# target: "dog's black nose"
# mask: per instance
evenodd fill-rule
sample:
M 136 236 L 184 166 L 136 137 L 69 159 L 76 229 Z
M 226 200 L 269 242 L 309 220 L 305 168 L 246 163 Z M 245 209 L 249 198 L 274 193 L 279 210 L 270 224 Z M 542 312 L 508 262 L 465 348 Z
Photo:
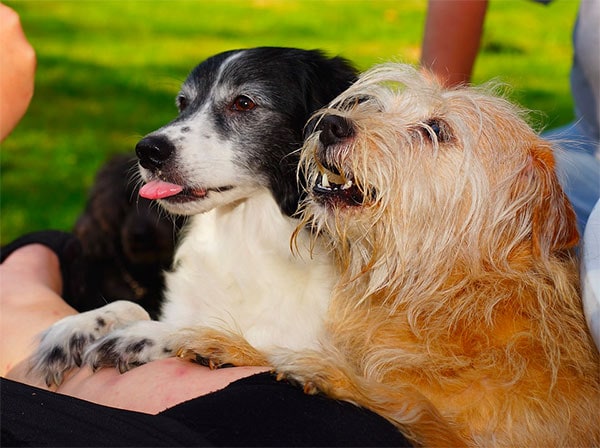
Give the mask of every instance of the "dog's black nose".
M 139 159 L 141 166 L 149 170 L 161 168 L 163 164 L 171 155 L 174 152 L 175 148 L 169 139 L 163 136 L 151 136 L 144 137 L 144 138 L 137 143 L 136 148 L 136 153 Z
M 319 139 L 324 146 L 329 146 L 338 143 L 354 134 L 354 130 L 351 121 L 343 117 L 335 115 L 325 115 L 316 128 L 322 132 L 320 132 Z

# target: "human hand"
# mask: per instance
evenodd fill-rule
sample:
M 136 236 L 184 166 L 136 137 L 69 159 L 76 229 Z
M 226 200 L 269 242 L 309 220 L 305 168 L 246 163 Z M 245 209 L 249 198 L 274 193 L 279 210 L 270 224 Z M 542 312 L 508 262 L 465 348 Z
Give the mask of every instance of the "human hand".
M 36 56 L 33 48 L 28 41 L 22 28 L 19 16 L 14 10 L 0 3 L 0 142 L 4 139 L 14 128 L 26 112 L 34 92 L 34 79 L 36 64 Z

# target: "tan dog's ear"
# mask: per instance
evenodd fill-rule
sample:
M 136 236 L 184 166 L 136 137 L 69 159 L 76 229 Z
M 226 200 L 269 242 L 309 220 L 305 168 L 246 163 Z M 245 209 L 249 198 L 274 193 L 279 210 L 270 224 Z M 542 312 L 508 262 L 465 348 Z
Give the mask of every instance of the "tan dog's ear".
M 533 251 L 536 256 L 544 256 L 554 251 L 568 249 L 576 245 L 579 240 L 579 233 L 577 228 L 576 215 L 570 202 L 560 185 L 555 170 L 555 161 L 552 149 L 549 143 L 540 139 L 529 149 L 532 160 L 533 175 L 538 186 L 537 192 L 540 196 L 534 206 L 532 228 Z

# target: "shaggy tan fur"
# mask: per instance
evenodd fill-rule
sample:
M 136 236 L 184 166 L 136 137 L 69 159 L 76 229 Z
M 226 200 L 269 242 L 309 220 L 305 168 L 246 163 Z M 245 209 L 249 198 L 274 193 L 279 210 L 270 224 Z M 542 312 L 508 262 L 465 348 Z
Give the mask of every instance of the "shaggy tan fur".
M 369 408 L 390 420 L 417 444 L 433 446 L 587 446 L 600 445 L 600 360 L 583 318 L 574 248 L 578 240 L 574 213 L 558 183 L 554 170 L 553 148 L 532 131 L 517 108 L 488 89 L 464 88 L 445 90 L 430 76 L 405 65 L 389 64 L 373 68 L 315 118 L 319 122 L 332 115 L 346 118 L 353 132 L 332 146 L 319 141 L 320 127 L 308 138 L 302 154 L 310 188 L 320 183 L 325 173 L 331 182 L 353 188 L 345 193 L 314 191 L 305 205 L 305 225 L 312 225 L 321 238 L 329 242 L 342 270 L 328 314 L 327 329 L 318 352 L 294 353 L 278 350 L 263 355 L 245 350 L 246 362 L 264 358 L 283 376 L 303 383 L 307 392 L 316 391 Z M 211 347 L 186 342 L 186 348 L 200 352 Z M 221 362 L 235 358 L 220 347 Z M 230 351 L 241 350 L 239 342 Z
M 306 204 L 306 218 L 333 246 L 344 269 L 330 311 L 327 347 L 342 360 L 343 375 L 329 372 L 337 362 L 331 358 L 322 379 L 311 380 L 309 364 L 302 379 L 334 396 L 353 400 L 393 420 L 418 443 L 451 445 L 457 436 L 468 446 L 587 446 L 600 444 L 600 361 L 582 316 L 577 264 L 571 250 L 578 240 L 574 214 L 555 176 L 552 148 L 529 128 L 519 111 L 507 101 L 479 88 L 442 89 L 433 78 L 404 65 L 385 65 L 371 70 L 321 114 L 321 118 L 331 114 L 345 117 L 352 126 L 354 134 L 333 147 L 323 148 L 316 133 L 308 139 L 303 155 L 312 186 L 329 165 L 360 188 L 365 198 L 360 206 L 316 196 Z M 383 403 L 368 390 L 372 381 L 386 386 L 399 401 Z M 431 422 L 432 405 L 451 432 L 446 439 Z M 347 392 L 356 386 L 343 383 L 358 376 L 364 389 L 356 400 Z M 403 396 L 406 390 L 417 397 L 412 405 Z M 385 396 L 385 388 L 374 388 Z M 293 360 L 288 370 L 294 375 Z

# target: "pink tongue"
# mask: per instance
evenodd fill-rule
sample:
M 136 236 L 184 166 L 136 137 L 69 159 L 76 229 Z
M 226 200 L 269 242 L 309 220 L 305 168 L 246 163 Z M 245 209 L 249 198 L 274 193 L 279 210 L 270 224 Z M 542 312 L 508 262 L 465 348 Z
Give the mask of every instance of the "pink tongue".
M 140 189 L 139 194 L 140 196 L 151 200 L 160 199 L 176 195 L 183 190 L 182 186 L 158 180 L 154 180 L 146 184 Z

